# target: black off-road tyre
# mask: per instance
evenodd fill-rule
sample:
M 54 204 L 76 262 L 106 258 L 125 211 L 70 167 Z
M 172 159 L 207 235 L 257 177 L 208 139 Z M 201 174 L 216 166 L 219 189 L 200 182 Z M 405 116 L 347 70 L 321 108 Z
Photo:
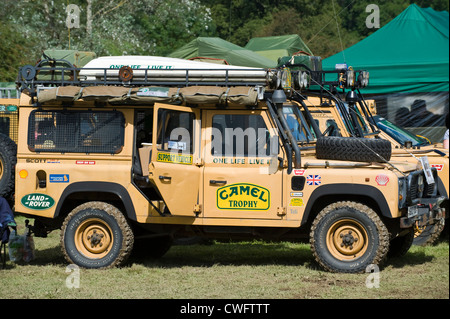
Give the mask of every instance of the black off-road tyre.
M 392 240 L 391 239 L 388 255 L 389 258 L 396 257 L 401 257 L 405 255 L 413 244 L 414 236 L 414 228 L 410 227 L 412 228 L 405 230 L 405 234 L 398 236 Z
M 83 268 L 110 268 L 123 265 L 126 261 L 131 253 L 134 241 L 134 236 L 131 228 L 126 219 L 119 209 L 112 205 L 104 202 L 93 201 L 85 203 L 73 209 L 65 219 L 62 227 L 61 236 L 61 240 L 62 252 L 67 260 Z
M 17 146 L 15 142 L 11 140 L 8 136 L 0 133 L 0 196 L 6 198 L 10 197 L 11 194 L 14 193 L 15 181 L 15 176 L 14 172 L 17 161 Z
M 316 145 L 316 155 L 318 159 L 342 160 L 346 161 L 367 162 L 382 162 L 389 161 L 391 157 L 392 149 L 391 143 L 389 141 L 382 139 L 367 138 L 345 137 L 336 137 L 331 136 L 327 137 L 318 137 Z
M 439 238 L 445 227 L 445 222 L 444 221 L 440 222 L 437 222 L 434 224 L 423 227 L 418 227 L 414 226 L 414 234 L 413 245 L 420 246 L 426 246 L 433 245 Z
M 157 259 L 163 257 L 169 250 L 172 246 L 174 241 L 173 237 L 168 235 L 160 236 L 150 238 L 136 238 L 135 241 L 133 250 L 132 255 L 132 259 L 133 257 L 140 258 L 146 258 Z
M 380 266 L 385 259 L 389 248 L 389 231 L 374 210 L 363 204 L 351 201 L 344 201 L 331 204 L 324 208 L 317 216 L 313 222 L 310 233 L 310 243 L 313 254 L 316 260 L 324 269 L 332 272 L 351 273 L 357 273 L 364 272 L 369 265 L 374 264 Z

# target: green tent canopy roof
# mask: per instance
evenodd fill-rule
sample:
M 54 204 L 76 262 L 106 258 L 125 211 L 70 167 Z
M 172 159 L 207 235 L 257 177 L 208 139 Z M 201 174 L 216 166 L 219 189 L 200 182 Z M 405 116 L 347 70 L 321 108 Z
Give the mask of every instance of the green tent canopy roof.
M 328 58 L 323 60 L 323 70 L 333 70 L 338 63 L 345 63 L 355 69 L 364 69 L 369 71 L 370 75 L 369 86 L 361 91 L 367 94 L 376 94 L 400 92 L 444 92 L 449 90 L 449 15 L 447 11 L 438 12 L 430 8 L 423 9 L 414 4 L 412 4 L 393 20 L 379 30 L 351 47 Z
M 291 56 L 295 53 L 302 51 L 309 55 L 314 55 L 309 48 L 297 34 L 291 34 L 291 35 L 260 37 L 253 38 L 246 44 L 245 48 L 249 50 L 253 51 L 265 57 L 277 62 L 279 57 L 287 56 Z
M 198 57 L 221 59 L 225 60 L 230 65 L 242 66 L 260 68 L 271 68 L 276 67 L 276 62 L 259 55 L 256 53 L 217 37 L 198 37 L 198 38 L 190 42 L 179 49 L 171 53 L 169 57 L 186 59 L 190 59 Z

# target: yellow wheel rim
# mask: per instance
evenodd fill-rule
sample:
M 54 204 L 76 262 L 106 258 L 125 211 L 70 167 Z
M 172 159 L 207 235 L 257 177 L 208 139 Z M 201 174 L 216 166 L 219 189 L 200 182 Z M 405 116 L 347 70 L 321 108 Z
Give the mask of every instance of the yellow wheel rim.
M 111 228 L 102 219 L 89 219 L 80 224 L 75 233 L 75 245 L 78 251 L 84 255 L 89 258 L 95 259 L 99 259 L 105 257 L 109 252 L 112 246 L 114 241 Z
M 368 241 L 368 234 L 362 225 L 354 219 L 343 219 L 334 223 L 327 233 L 327 246 L 334 257 L 340 260 L 353 260 L 362 256 L 367 250 L 369 242 Z

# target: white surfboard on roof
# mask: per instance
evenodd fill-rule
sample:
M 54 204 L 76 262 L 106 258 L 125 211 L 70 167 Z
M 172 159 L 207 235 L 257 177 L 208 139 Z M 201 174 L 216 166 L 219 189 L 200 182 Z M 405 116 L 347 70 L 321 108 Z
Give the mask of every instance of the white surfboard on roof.
M 128 66 L 133 69 L 226 69 L 255 70 L 255 68 L 246 67 L 205 62 L 187 60 L 183 59 L 155 56 L 107 56 L 94 59 L 85 65 L 85 68 L 104 68 L 119 69 L 123 66 Z
M 120 68 L 124 66 L 130 67 L 133 71 L 133 77 L 144 77 L 147 73 L 147 77 L 156 78 L 175 78 L 186 77 L 186 69 L 189 69 L 189 77 L 197 77 L 220 78 L 224 77 L 235 78 L 266 78 L 267 71 L 261 68 L 257 69 L 248 67 L 228 65 L 204 62 L 186 60 L 182 59 L 154 56 L 106 56 L 94 59 L 87 63 L 80 72 L 80 76 L 86 76 L 86 80 L 94 80 L 105 75 L 105 69 L 108 77 L 116 77 Z

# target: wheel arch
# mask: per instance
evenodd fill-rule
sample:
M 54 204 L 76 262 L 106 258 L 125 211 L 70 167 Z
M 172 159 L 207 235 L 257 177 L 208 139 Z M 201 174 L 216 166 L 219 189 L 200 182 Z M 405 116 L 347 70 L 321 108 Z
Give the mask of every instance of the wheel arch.
M 123 211 L 125 216 L 131 220 L 136 221 L 136 212 L 132 200 L 125 187 L 117 183 L 105 182 L 75 182 L 66 187 L 59 200 L 55 211 L 54 218 L 63 217 L 68 214 L 71 210 L 81 202 L 92 201 L 90 200 L 111 202 L 111 203 L 116 205 L 119 209 Z
M 359 202 L 372 208 L 378 215 L 389 218 L 392 218 L 388 204 L 382 192 L 373 186 L 366 185 L 337 183 L 339 184 L 332 184 L 321 186 L 314 190 L 308 200 L 302 220 L 301 225 L 303 225 L 312 220 L 324 207 L 333 202 L 349 200 Z

